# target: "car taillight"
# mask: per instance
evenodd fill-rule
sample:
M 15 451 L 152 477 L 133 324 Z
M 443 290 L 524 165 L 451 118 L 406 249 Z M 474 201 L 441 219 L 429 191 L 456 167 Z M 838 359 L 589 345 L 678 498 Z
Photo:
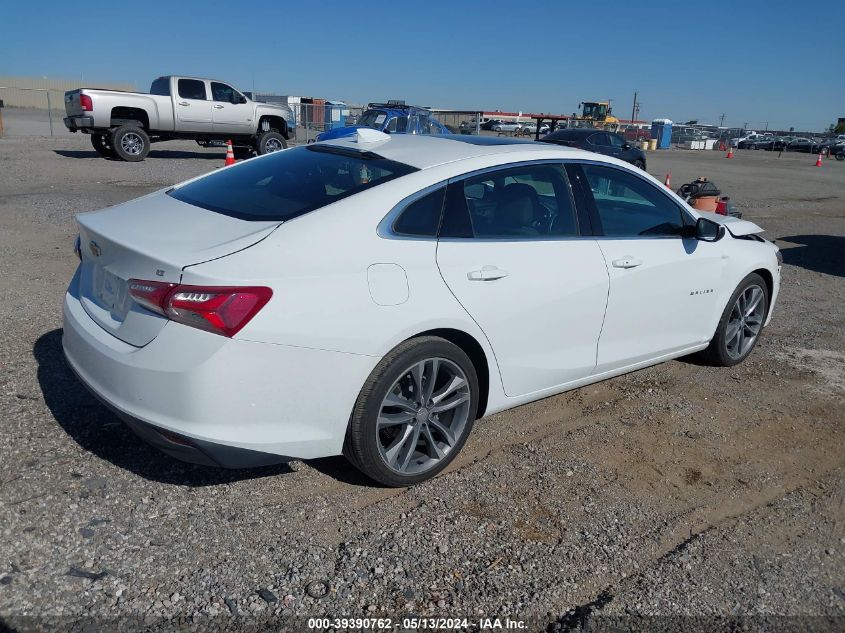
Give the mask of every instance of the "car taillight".
M 728 197 L 723 197 L 718 200 L 716 206 L 715 213 L 727 216 L 728 202 Z
M 130 279 L 128 283 L 128 290 L 133 299 L 142 306 L 152 311 L 165 315 L 165 309 L 163 305 L 168 293 L 177 286 L 177 284 L 162 282 L 141 280 L 137 279 Z
M 93 103 L 90 95 L 80 94 L 80 104 L 83 111 L 93 111 Z
M 232 337 L 246 325 L 266 304 L 272 296 L 272 289 L 265 287 L 214 287 L 180 285 L 162 282 L 131 279 L 129 283 L 129 293 L 140 305 L 167 317 L 172 321 L 225 336 Z

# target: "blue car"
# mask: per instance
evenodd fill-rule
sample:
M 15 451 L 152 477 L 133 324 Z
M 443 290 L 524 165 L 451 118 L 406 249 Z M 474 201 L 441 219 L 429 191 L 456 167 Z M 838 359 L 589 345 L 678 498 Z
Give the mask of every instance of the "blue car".
M 355 125 L 327 130 L 318 135 L 316 140 L 321 141 L 354 135 L 358 128 L 369 128 L 388 133 L 402 133 L 432 135 L 442 135 L 451 133 L 447 127 L 435 119 L 429 110 L 419 107 L 394 104 L 370 103 Z

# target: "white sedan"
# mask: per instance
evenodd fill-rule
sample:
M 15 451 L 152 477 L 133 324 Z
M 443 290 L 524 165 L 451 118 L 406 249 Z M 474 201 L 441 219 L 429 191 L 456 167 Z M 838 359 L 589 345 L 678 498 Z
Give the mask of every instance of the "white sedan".
M 115 207 L 80 215 L 76 251 L 81 261 L 64 298 L 64 346 L 68 362 L 85 385 L 145 439 L 171 455 L 191 462 L 237 467 L 344 454 L 367 475 L 389 486 L 404 486 L 429 478 L 445 468 L 463 446 L 477 418 L 696 351 L 718 366 L 734 365 L 749 356 L 771 315 L 780 285 L 780 253 L 751 222 L 695 211 L 658 181 L 623 161 L 570 148 L 492 137 L 426 137 L 361 130 L 356 136 L 299 147 L 253 159 Z
M 499 121 L 492 126 L 492 131 L 501 133 L 506 132 L 515 132 L 523 130 L 523 124 L 513 121 Z

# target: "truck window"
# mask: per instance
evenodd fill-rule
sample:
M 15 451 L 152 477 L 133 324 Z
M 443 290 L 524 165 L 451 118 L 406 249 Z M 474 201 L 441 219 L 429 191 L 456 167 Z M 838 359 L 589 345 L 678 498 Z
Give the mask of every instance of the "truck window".
M 178 87 L 179 97 L 186 99 L 202 100 L 206 100 L 206 92 L 204 82 L 200 80 L 188 79 L 178 79 Z
M 217 82 L 211 82 L 212 100 L 229 103 L 237 103 L 236 97 L 240 94 L 235 89 L 228 85 Z
M 170 96 L 170 81 L 169 77 L 161 77 L 153 80 L 150 90 L 150 94 L 154 95 L 165 96 Z

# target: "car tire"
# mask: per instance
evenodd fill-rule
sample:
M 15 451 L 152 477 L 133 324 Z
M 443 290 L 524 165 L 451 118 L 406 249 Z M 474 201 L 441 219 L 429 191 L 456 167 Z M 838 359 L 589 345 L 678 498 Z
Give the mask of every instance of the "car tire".
M 439 337 L 425 336 L 403 342 L 386 355 L 370 374 L 360 393 L 351 416 L 343 451 L 352 464 L 370 478 L 388 487 L 402 487 L 412 485 L 433 477 L 446 468 L 462 448 L 473 427 L 479 402 L 479 388 L 476 370 L 466 353 L 453 343 Z M 444 406 L 450 408 L 437 411 Z
M 121 159 L 128 162 L 135 162 L 144 161 L 150 150 L 150 141 L 148 135 L 141 127 L 134 125 L 125 125 L 115 129 L 110 138 L 110 143 L 116 156 Z
M 634 166 L 644 171 L 646 170 L 646 166 L 644 161 L 640 159 L 638 159 L 633 162 Z
M 108 135 L 100 133 L 91 134 L 91 143 L 96 152 L 101 156 L 105 158 L 115 158 L 115 152 L 110 144 Z
M 702 353 L 705 360 L 711 365 L 726 367 L 734 366 L 747 358 L 759 340 L 768 312 L 770 298 L 766 283 L 759 274 L 753 273 L 743 279 L 731 296 L 722 314 L 714 336 L 709 345 Z
M 840 152 L 834 155 L 834 156 L 837 161 L 841 161 L 845 160 L 845 152 Z
M 288 148 L 287 143 L 283 135 L 274 130 L 269 130 L 260 134 L 256 143 L 256 149 L 258 156 Z

